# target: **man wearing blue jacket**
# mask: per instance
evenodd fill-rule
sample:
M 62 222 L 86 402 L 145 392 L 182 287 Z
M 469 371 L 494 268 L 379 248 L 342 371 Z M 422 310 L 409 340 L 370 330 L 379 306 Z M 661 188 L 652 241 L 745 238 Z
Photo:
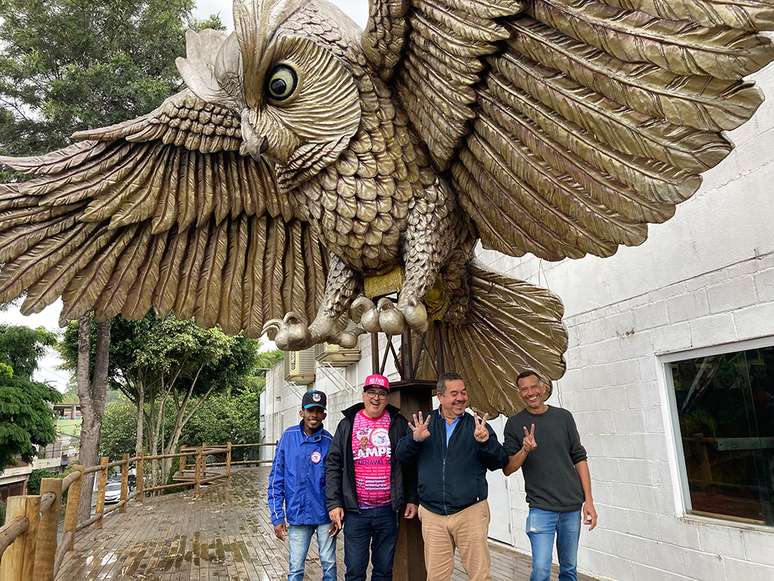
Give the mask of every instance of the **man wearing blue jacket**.
M 448 581 L 453 573 L 455 548 L 459 550 L 464 567 L 471 581 L 491 581 L 490 558 L 488 543 L 488 529 L 490 518 L 486 470 L 500 470 L 508 461 L 508 457 L 492 429 L 486 424 L 487 416 L 483 418 L 466 413 L 468 398 L 463 378 L 455 372 L 447 372 L 440 377 L 437 384 L 437 396 L 441 406 L 424 419 L 421 413 L 414 415 L 411 432 L 398 443 L 396 454 L 400 461 L 406 463 L 416 462 L 418 475 L 419 517 L 421 521 L 428 581 Z
M 268 503 L 276 536 L 281 540 L 289 539 L 289 570 L 288 581 L 302 581 L 304 577 L 304 566 L 312 536 L 316 533 L 324 581 L 336 581 L 336 542 L 326 507 L 325 490 L 325 461 L 332 439 L 331 434 L 323 428 L 323 421 L 326 417 L 326 395 L 319 391 L 311 391 L 304 394 L 300 414 L 302 421 L 284 431 L 277 448 L 269 478 Z

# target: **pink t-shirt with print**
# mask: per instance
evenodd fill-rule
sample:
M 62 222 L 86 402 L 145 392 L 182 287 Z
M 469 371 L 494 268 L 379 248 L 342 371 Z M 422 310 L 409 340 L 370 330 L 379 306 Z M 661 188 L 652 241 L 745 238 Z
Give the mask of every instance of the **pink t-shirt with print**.
M 391 422 L 391 417 L 386 411 L 379 418 L 373 419 L 369 417 L 361 410 L 355 415 L 352 437 L 352 448 L 355 472 L 356 489 L 359 508 L 373 508 L 389 505 L 391 501 L 390 487 L 391 479 L 391 446 L 389 438 L 389 429 Z

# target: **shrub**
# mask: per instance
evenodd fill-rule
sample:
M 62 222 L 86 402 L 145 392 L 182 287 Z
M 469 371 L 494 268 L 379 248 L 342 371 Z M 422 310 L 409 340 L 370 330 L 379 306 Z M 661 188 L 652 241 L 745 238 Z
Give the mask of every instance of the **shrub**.
M 36 495 L 40 494 L 40 486 L 43 478 L 62 478 L 63 474 L 49 470 L 43 469 L 32 470 L 30 474 L 27 485 L 28 495 Z

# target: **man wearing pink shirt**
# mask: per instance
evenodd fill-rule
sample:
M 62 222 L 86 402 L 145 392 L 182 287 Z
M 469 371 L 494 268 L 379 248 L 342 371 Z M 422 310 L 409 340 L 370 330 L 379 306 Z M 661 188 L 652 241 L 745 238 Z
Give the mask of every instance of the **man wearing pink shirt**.
M 334 526 L 344 530 L 346 581 L 365 581 L 370 554 L 373 566 L 372 581 L 388 581 L 392 579 L 392 568 L 399 517 L 412 518 L 416 515 L 416 471 L 414 467 L 402 467 L 393 453 L 400 438 L 407 433 L 408 423 L 400 414 L 398 409 L 388 404 L 389 380 L 381 375 L 369 375 L 364 382 L 363 403 L 357 404 L 343 411 L 344 418 L 339 423 L 326 460 L 326 499 L 330 517 Z

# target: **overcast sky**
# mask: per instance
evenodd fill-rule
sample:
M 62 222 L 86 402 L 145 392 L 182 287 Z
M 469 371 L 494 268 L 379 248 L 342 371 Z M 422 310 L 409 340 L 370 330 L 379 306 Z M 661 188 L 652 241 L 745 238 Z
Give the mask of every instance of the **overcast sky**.
M 40 313 L 29 316 L 22 316 L 18 308 L 13 306 L 0 313 L 0 323 L 29 326 L 34 327 L 42 326 L 50 330 L 59 331 L 58 319 L 62 303 L 58 301 Z M 42 359 L 40 368 L 36 375 L 36 379 L 50 382 L 63 392 L 65 388 L 70 373 L 57 369 L 60 363 L 58 356 L 55 352 L 51 352 Z M 229 30 L 233 30 L 232 2 L 227 0 L 200 0 L 194 13 L 197 18 L 204 19 L 213 14 L 219 14 L 224 23 Z M 337 5 L 357 23 L 364 28 L 367 18 L 368 10 L 368 0 L 333 0 L 332 3 Z
M 213 14 L 219 14 L 224 23 L 229 30 L 233 30 L 232 2 L 225 0 L 199 0 L 195 14 L 197 18 L 204 19 Z M 368 9 L 368 0 L 330 0 L 332 4 L 337 5 L 357 23 L 363 28 L 367 19 Z

